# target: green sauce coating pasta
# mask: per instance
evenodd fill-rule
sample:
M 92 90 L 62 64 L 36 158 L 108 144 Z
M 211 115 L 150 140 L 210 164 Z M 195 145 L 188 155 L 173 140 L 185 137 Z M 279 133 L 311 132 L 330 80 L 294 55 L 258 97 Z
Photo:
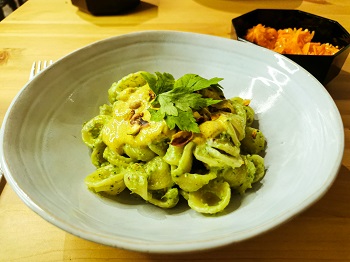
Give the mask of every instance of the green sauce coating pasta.
M 245 130 L 245 136 L 243 140 L 241 141 L 242 143 L 242 150 L 249 154 L 258 154 L 264 150 L 265 148 L 265 138 L 261 131 L 259 129 L 251 127 L 247 127 Z
M 231 190 L 229 185 L 226 181 L 215 180 L 194 192 L 190 192 L 188 196 L 188 203 L 190 207 L 198 212 L 202 213 L 213 214 L 220 212 L 226 208 L 230 201 L 231 195 Z
M 83 142 L 91 149 L 91 162 L 97 169 L 85 178 L 85 185 L 96 194 L 117 195 L 125 190 L 137 195 L 145 201 L 161 208 L 174 208 L 182 198 L 194 210 L 201 213 L 214 214 L 222 211 L 229 205 L 232 194 L 243 194 L 265 176 L 264 158 L 260 154 L 265 151 L 266 141 L 262 131 L 253 126 L 255 113 L 248 100 L 237 97 L 226 99 L 221 88 L 217 83 L 218 78 L 207 80 L 193 74 L 188 74 L 177 80 L 167 73 L 154 75 L 140 71 L 126 76 L 113 84 L 108 91 L 108 103 L 100 106 L 99 114 L 86 122 L 81 130 Z M 188 96 L 188 100 L 181 100 L 176 109 L 170 100 L 171 94 L 174 98 L 174 89 Z M 178 113 L 184 116 L 192 115 L 193 119 L 176 119 L 176 126 L 171 122 L 175 119 L 164 114 L 175 114 L 179 108 L 186 111 Z M 188 125 L 198 125 L 197 131 L 184 131 L 179 128 Z M 159 101 L 155 89 L 164 93 Z M 185 88 L 193 88 L 194 94 L 184 92 Z M 211 101 L 205 106 L 198 106 L 204 103 L 204 98 Z M 191 109 L 191 99 L 198 102 Z M 158 108 L 161 104 L 167 108 Z
M 96 193 L 103 192 L 110 195 L 115 195 L 121 193 L 125 188 L 124 179 L 124 175 L 119 168 L 112 165 L 107 165 L 97 169 L 97 170 L 85 178 L 85 182 L 88 187 Z
M 162 208 L 170 208 L 175 207 L 179 200 L 179 193 L 177 188 L 168 188 L 170 189 L 154 191 L 149 191 L 149 193 L 148 202 L 156 206 L 158 206 Z
M 148 189 L 151 190 L 158 190 L 170 188 L 174 185 L 174 181 L 172 179 L 170 171 L 171 169 L 169 165 L 159 156 L 157 156 L 145 164 L 145 170 L 148 176 Z

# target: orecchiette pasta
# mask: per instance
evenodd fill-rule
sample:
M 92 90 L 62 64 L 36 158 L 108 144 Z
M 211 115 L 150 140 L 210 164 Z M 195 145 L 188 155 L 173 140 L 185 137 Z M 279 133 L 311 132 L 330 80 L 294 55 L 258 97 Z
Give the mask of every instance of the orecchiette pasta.
M 200 95 L 205 98 L 220 99 L 221 102 L 208 106 L 191 109 L 196 123 L 188 122 L 184 119 L 184 124 L 170 125 L 171 117 L 167 120 L 155 120 L 153 114 L 160 109 L 153 107 L 156 95 L 150 87 L 150 80 L 152 85 L 157 84 L 166 91 L 171 90 L 172 87 L 183 88 L 191 83 L 187 75 L 175 81 L 170 74 L 166 74 L 167 80 L 156 84 L 157 77 L 145 72 L 135 72 L 112 84 L 108 92 L 109 103 L 101 106 L 99 114 L 84 124 L 82 130 L 82 139 L 91 151 L 91 160 L 96 170 L 85 178 L 85 183 L 90 190 L 99 194 L 116 195 L 125 190 L 137 195 L 149 203 L 164 208 L 171 208 L 177 205 L 181 195 L 188 203 L 189 207 L 200 213 L 214 214 L 223 211 L 230 202 L 231 194 L 243 194 L 255 183 L 261 180 L 265 174 L 264 160 L 260 153 L 264 151 L 266 142 L 261 130 L 252 126 L 254 121 L 254 111 L 249 105 L 250 101 L 237 97 L 225 100 L 221 87 L 210 82 L 207 87 L 195 90 L 195 99 Z M 189 124 L 197 124 L 200 132 L 181 131 L 178 126 Z M 175 110 L 165 96 L 161 98 L 171 106 L 166 110 Z

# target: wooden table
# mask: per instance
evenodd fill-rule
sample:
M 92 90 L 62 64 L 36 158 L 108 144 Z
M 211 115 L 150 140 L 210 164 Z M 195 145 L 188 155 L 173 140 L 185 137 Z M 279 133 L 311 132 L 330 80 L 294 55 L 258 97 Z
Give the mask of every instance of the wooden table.
M 80 239 L 48 223 L 24 205 L 11 188 L 7 184 L 0 196 L 0 261 L 170 261 L 314 261 L 318 260 L 339 261 L 350 261 L 350 82 L 350 56 L 338 77 L 326 86 L 341 112 L 344 124 L 345 140 L 345 151 L 338 177 L 329 192 L 313 206 L 292 220 L 276 229 L 247 241 L 207 252 L 178 255 L 164 255 L 138 253 L 105 246 Z M 297 9 L 310 12 L 339 21 L 350 32 L 350 0 L 311 0 L 307 1 L 297 0 L 282 1 L 240 0 L 144 0 L 138 8 L 129 14 L 105 17 L 95 17 L 80 11 L 67 0 L 30 0 L 0 23 L 0 122 L 15 95 L 26 82 L 33 61 L 48 59 L 55 60 L 76 49 L 103 38 L 135 31 L 161 29 L 197 32 L 229 38 L 231 29 L 231 19 L 241 14 L 257 8 L 276 8 Z

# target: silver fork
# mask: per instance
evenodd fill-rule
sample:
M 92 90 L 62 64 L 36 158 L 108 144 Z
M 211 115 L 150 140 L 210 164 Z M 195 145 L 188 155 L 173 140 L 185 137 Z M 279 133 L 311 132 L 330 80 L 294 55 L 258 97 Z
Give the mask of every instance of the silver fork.
M 29 80 L 33 79 L 36 75 L 45 69 L 49 66 L 53 64 L 53 60 L 45 61 L 47 60 L 42 61 L 38 60 L 40 61 L 35 61 L 33 62 L 29 77 Z
M 53 60 L 46 61 L 46 60 L 44 61 L 37 61 L 33 62 L 30 72 L 29 76 L 29 80 L 33 79 L 34 77 L 49 66 L 53 64 Z M 4 173 L 1 166 L 1 162 L 0 165 L 0 195 L 6 183 L 4 176 Z

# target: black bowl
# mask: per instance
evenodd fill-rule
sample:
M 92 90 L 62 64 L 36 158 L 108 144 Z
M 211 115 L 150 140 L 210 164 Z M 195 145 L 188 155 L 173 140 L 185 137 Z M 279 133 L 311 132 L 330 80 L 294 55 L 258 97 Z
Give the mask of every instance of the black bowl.
M 71 1 L 73 5 L 78 7 L 81 11 L 97 16 L 110 15 L 114 15 L 130 11 L 131 10 L 137 6 L 140 2 L 140 0 L 71 0 Z
M 232 19 L 232 38 L 237 40 L 246 41 L 244 38 L 248 30 L 259 23 L 267 27 L 271 27 L 276 29 L 295 28 L 302 28 L 311 31 L 316 31 L 312 42 L 329 43 L 342 49 L 333 55 L 297 55 L 283 54 L 300 65 L 309 72 L 324 85 L 328 83 L 338 75 L 350 51 L 350 35 L 338 22 L 320 16 L 297 10 L 271 9 L 257 9 L 240 16 L 236 18 Z

